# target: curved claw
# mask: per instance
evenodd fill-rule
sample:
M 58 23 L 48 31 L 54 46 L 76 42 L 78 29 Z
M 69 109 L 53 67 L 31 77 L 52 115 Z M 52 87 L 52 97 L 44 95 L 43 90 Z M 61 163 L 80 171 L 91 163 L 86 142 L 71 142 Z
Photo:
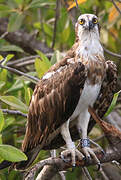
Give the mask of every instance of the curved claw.
M 103 150 L 101 150 L 102 154 L 105 155 L 105 151 Z
M 64 158 L 63 154 L 60 155 L 60 156 L 62 160 L 66 163 L 70 163 L 70 160 Z
M 97 165 L 97 169 L 94 169 L 94 171 L 99 171 L 101 168 L 101 164 L 99 162 Z

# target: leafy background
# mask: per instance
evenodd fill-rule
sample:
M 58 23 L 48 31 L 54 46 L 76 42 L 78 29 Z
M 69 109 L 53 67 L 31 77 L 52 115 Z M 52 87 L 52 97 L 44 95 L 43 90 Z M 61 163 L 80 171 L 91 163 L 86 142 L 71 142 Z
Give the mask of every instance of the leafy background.
M 40 78 L 48 69 L 52 65 L 63 57 L 68 49 L 73 45 L 75 38 L 74 28 L 71 20 L 69 16 L 70 11 L 74 10 L 76 18 L 80 13 L 94 13 L 98 15 L 101 26 L 101 41 L 105 48 L 118 54 L 121 54 L 121 15 L 117 10 L 112 2 L 108 0 L 78 0 L 79 7 L 80 11 L 75 8 L 76 5 L 74 1 L 70 1 L 40 0 L 0 0 L 0 59 L 2 64 L 16 69 L 23 72 L 28 75 Z M 0 162 L 4 159 L 12 161 L 19 161 L 27 157 L 19 151 L 24 135 L 25 131 L 26 117 L 16 114 L 5 113 L 7 109 L 20 111 L 23 113 L 27 114 L 29 104 L 34 87 L 36 83 L 36 79 L 31 79 L 14 73 L 0 67 L 0 108 L 3 110 L 0 110 Z M 0 171 L 0 179 L 5 180 L 9 180 L 14 179 L 18 180 L 22 179 L 22 174 L 13 170 L 9 174 L 7 169 Z M 118 67 L 118 82 L 117 93 L 121 88 L 121 57 L 112 56 L 108 53 L 105 53 L 106 58 L 115 61 Z M 73 173 L 67 171 L 66 176 L 67 180 L 71 179 L 75 180 L 80 179 L 84 179 L 80 169 L 76 168 Z M 93 130 L 90 135 L 93 139 L 98 136 L 102 136 L 102 132 L 97 125 Z M 120 116 L 121 98 L 120 94 L 119 95 L 117 104 L 114 111 Z M 39 155 L 38 160 L 44 159 L 50 155 L 50 153 L 46 151 L 41 151 Z M 100 173 L 95 172 L 91 166 L 89 170 L 92 176 L 101 179 Z M 99 142 L 104 149 L 107 148 L 107 142 L 104 136 Z M 46 47 L 41 52 L 39 48 L 36 48 L 37 43 L 43 43 L 38 45 Z M 20 33 L 26 38 L 20 44 L 19 38 Z M 114 1 L 120 10 L 121 10 L 121 3 L 118 1 Z M 58 14 L 55 10 L 58 4 Z M 57 175 L 55 179 L 60 179 Z M 6 30 L 4 27 L 4 22 L 6 26 Z M 36 44 L 32 44 L 35 40 Z M 56 16 L 56 22 L 54 21 Z M 26 41 L 28 37 L 29 41 Z M 5 58 L 3 62 L 1 61 Z M 120 126 L 121 128 L 121 121 Z

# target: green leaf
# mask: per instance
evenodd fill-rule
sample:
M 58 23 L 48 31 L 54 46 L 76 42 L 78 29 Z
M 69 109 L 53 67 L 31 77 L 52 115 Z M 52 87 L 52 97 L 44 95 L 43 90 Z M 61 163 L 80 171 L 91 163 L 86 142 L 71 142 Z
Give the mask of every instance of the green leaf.
M 33 82 L 34 84 L 38 83 L 36 81 L 27 77 L 23 76 L 19 76 L 15 78 L 21 80 L 22 80 L 30 82 Z M 28 72 L 30 73 L 25 73 L 32 76 L 36 76 L 38 74 L 35 72 Z
M 31 91 L 32 93 L 31 89 L 26 87 L 25 90 L 25 100 L 27 105 L 29 106 L 29 105 L 31 98 L 31 94 L 32 96 Z
M 0 134 L 0 144 L 2 144 L 2 134 Z
M 35 68 L 37 73 L 40 79 L 44 74 L 51 66 L 51 64 L 48 58 L 41 52 L 37 50 L 37 52 L 40 56 L 40 58 L 36 58 L 35 61 Z
M 25 17 L 24 14 L 12 13 L 12 14 L 9 19 L 8 27 L 7 31 L 9 32 L 13 32 L 18 30 L 20 28 L 24 18 Z
M 23 53 L 24 52 L 23 49 L 15 45 L 4 45 L 6 46 L 1 46 L 0 49 L 0 51 L 6 51 L 4 52 L 9 51 L 15 51 Z
M 15 121 L 15 117 L 11 116 L 9 116 L 5 118 L 5 123 L 3 129 L 3 130 L 7 128 L 8 126 L 13 125 Z
M 21 5 L 22 5 L 22 4 L 24 0 L 14 0 L 16 4 Z
M 5 90 L 4 94 L 10 92 L 16 91 L 21 89 L 22 87 L 23 89 L 23 85 L 22 80 L 18 79 L 17 79 L 15 83 L 6 91 Z M 24 83 L 28 85 L 30 82 L 31 81 L 25 81 Z
M 4 124 L 4 118 L 2 110 L 0 110 L 0 133 L 2 131 Z
M 45 33 L 51 37 L 53 36 L 53 31 L 51 25 L 47 24 L 48 23 L 43 23 L 43 28 Z
M 51 62 L 49 60 L 41 51 L 37 50 L 36 51 L 40 57 L 42 61 L 44 61 L 48 67 L 48 68 L 51 67 Z
M 117 100 L 118 97 L 120 92 L 121 92 L 121 89 L 119 92 L 115 93 L 112 101 L 110 106 L 104 116 L 106 117 L 107 116 L 111 113 L 114 108 L 116 104 Z
M 45 2 L 45 0 L 34 0 L 29 4 L 28 9 L 31 8 L 38 8 L 48 5 L 55 5 L 55 3 L 49 2 Z
M 14 54 L 10 54 L 8 55 L 7 56 L 6 58 L 5 56 L 3 63 L 2 61 L 2 65 L 6 65 L 7 62 L 14 57 Z M 5 47 L 6 47 L 6 46 L 5 45 Z
M 45 61 L 41 60 L 38 58 L 36 58 L 35 61 L 35 68 L 39 78 L 41 78 L 44 74 L 49 68 Z
M 2 71 L 0 73 L 0 81 L 6 81 L 7 79 L 7 70 L 6 69 L 2 69 Z
M 18 162 L 22 161 L 27 160 L 27 156 L 21 151 L 18 149 L 12 146 L 8 145 L 0 145 L 0 157 L 1 157 L 5 160 L 13 162 Z
M 10 7 L 6 5 L 0 4 L 0 12 L 4 11 L 5 12 L 10 12 L 11 10 L 11 8 Z
M 0 81 L 0 90 L 5 84 L 5 82 L 4 81 Z
M 52 65 L 55 64 L 55 63 L 60 61 L 63 57 L 60 52 L 61 51 L 56 50 L 51 58 L 51 61 L 50 61 Z
M 61 40 L 63 43 L 67 41 L 69 37 L 70 33 L 70 27 L 68 25 L 68 27 L 64 29 L 61 36 Z
M 28 111 L 28 107 L 21 101 L 17 98 L 13 96 L 0 96 L 0 100 L 7 104 L 11 106 L 15 109 L 19 110 L 25 113 L 29 112 Z

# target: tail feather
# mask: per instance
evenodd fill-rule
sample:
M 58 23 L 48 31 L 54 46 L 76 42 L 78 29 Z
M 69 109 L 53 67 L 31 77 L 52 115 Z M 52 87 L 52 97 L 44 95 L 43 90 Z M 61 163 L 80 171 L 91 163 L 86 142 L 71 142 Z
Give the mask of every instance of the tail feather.
M 29 167 L 33 162 L 36 158 L 38 154 L 40 151 L 40 146 L 38 145 L 37 147 L 32 149 L 32 150 L 28 152 L 24 152 L 28 158 L 26 161 L 22 161 L 14 164 L 16 165 L 14 166 L 16 170 L 24 170 L 28 168 L 29 168 Z

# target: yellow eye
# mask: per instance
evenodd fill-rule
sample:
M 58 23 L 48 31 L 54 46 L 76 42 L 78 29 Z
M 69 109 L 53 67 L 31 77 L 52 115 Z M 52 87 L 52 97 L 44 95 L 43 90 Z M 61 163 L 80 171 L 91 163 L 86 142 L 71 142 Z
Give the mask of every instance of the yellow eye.
M 80 25 L 83 25 L 85 21 L 83 20 L 85 19 L 81 19 L 79 22 Z
M 99 21 L 95 18 L 93 18 L 92 22 L 95 24 L 99 23 L 97 22 Z

